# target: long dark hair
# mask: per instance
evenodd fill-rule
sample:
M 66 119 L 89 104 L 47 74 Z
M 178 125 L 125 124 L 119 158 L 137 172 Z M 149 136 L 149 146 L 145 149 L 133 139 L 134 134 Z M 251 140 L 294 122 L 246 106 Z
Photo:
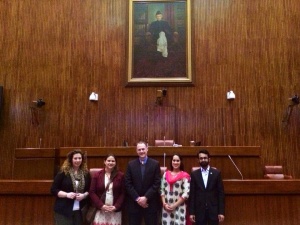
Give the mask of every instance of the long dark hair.
M 180 160 L 180 165 L 179 169 L 182 171 L 184 171 L 184 166 L 182 157 L 178 154 L 176 153 L 174 153 L 171 158 L 170 165 L 171 170 L 173 170 L 172 161 L 174 156 L 178 156 Z
M 114 154 L 109 154 L 104 158 L 105 162 L 109 157 L 113 157 L 115 160 L 116 164 L 112 171 L 111 172 L 110 180 L 113 180 L 116 175 L 117 175 L 118 171 L 117 160 Z

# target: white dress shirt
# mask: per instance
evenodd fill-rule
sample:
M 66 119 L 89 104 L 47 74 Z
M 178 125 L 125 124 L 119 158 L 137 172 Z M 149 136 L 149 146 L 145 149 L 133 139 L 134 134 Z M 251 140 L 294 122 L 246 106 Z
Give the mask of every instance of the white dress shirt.
M 208 166 L 206 170 L 201 167 L 202 176 L 204 183 L 206 189 L 207 185 L 207 184 L 209 172 L 210 167 Z

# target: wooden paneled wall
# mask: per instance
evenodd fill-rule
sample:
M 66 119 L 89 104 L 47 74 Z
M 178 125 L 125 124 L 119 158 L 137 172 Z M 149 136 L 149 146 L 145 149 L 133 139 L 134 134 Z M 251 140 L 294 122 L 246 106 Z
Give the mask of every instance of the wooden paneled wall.
M 170 108 L 159 110 L 155 109 L 156 90 L 162 87 L 125 87 L 128 1 L 121 0 L 51 1 L 27 0 L 22 1 L 2 0 L 0 4 L 0 85 L 4 85 L 4 100 L 0 114 L 0 179 L 11 178 L 13 153 L 15 148 L 27 148 L 31 147 L 54 148 L 69 146 L 120 146 L 126 139 L 131 146 L 140 139 L 147 139 L 152 146 L 155 139 L 175 139 L 176 143 L 188 145 L 190 140 L 201 141 L 203 145 L 218 146 L 224 145 L 239 146 L 261 146 L 263 163 L 282 164 L 287 173 L 299 178 L 300 174 L 297 160 L 300 156 L 300 106 L 294 106 L 288 125 L 282 122 L 284 113 L 289 103 L 287 99 L 300 91 L 300 2 L 296 0 L 246 0 L 240 1 L 222 0 L 192 0 L 193 75 L 195 79 L 195 87 L 167 87 L 168 93 L 162 107 L 172 107 L 171 118 L 164 115 L 157 115 L 157 112 L 167 112 Z M 41 97 L 47 102 L 45 106 L 37 110 L 32 108 L 34 101 Z M 87 99 L 92 91 L 99 92 L 99 102 L 91 102 Z M 236 98 L 233 102 L 226 99 L 226 92 L 231 89 L 236 93 Z M 155 125 L 167 122 L 162 128 Z

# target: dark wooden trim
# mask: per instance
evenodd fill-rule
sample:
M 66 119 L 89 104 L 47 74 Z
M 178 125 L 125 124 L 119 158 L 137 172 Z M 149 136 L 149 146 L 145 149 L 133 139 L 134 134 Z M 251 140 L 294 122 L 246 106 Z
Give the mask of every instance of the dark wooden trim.
M 49 195 L 50 193 L 50 188 L 52 184 L 53 180 L 0 180 L 0 195 L 14 194 L 35 195 Z
M 80 149 L 86 153 L 89 167 L 94 167 L 100 164 L 104 157 L 110 153 L 112 153 L 119 158 L 119 168 L 125 172 L 128 161 L 137 157 L 135 145 L 129 147 L 72 147 L 50 148 L 19 148 L 15 149 L 15 155 L 13 165 L 12 179 L 30 179 L 34 180 L 43 179 L 53 179 L 69 152 L 75 149 Z M 170 157 L 175 153 L 181 154 L 185 159 L 185 169 L 191 172 L 191 168 L 199 164 L 196 157 L 197 153 L 200 149 L 206 149 L 210 151 L 213 159 L 213 165 L 221 170 L 223 175 L 223 179 L 235 179 L 241 177 L 232 164 L 228 157 L 230 154 L 239 167 L 243 174 L 245 179 L 259 179 L 263 177 L 263 175 L 260 169 L 260 160 L 261 150 L 260 146 L 202 146 L 192 147 L 188 146 L 178 147 L 160 147 L 150 146 L 149 149 L 148 155 L 161 162 L 161 165 L 169 165 Z M 36 165 L 41 166 L 45 164 L 47 166 L 36 170 Z
M 113 153 L 119 156 L 136 156 L 135 147 L 132 146 L 128 147 L 72 147 L 50 148 L 19 148 L 15 149 L 15 159 L 32 158 L 46 158 L 65 157 L 71 151 L 75 149 L 80 149 L 87 152 L 88 156 L 105 156 L 109 153 Z M 250 157 L 261 157 L 261 146 L 200 146 L 192 147 L 188 146 L 176 147 L 159 147 L 149 146 L 149 156 L 160 156 L 164 153 L 169 154 L 173 154 L 174 152 L 178 152 L 182 155 L 195 155 L 199 149 L 207 149 L 211 153 L 212 157 L 217 156 L 222 156 L 226 157 L 229 155 L 233 156 Z
M 55 148 L 16 148 L 15 151 L 15 156 L 13 156 L 17 159 L 32 158 L 55 158 L 55 153 L 57 149 Z
M 200 146 L 192 147 L 188 146 L 176 147 L 159 147 L 149 146 L 149 153 L 148 151 L 149 156 L 160 156 L 164 153 L 169 155 L 175 152 L 179 152 L 182 156 L 189 155 L 195 155 L 201 149 L 207 149 L 213 157 L 216 156 L 222 156 L 226 157 L 229 155 L 233 156 L 250 157 L 261 157 L 261 146 Z M 88 156 L 105 156 L 109 153 L 113 153 L 119 156 L 136 156 L 135 146 L 131 146 L 129 147 L 60 147 L 60 157 L 65 157 L 70 150 L 76 149 L 80 149 L 83 151 L 87 151 Z
M 291 180 L 224 180 L 225 195 L 245 195 L 276 194 L 280 195 L 293 194 L 300 194 L 300 179 L 295 179 Z M 39 195 L 45 195 L 50 194 L 50 188 L 53 180 L 0 180 L 0 195 L 11 194 L 16 194 Z
M 246 194 L 281 194 L 300 194 L 300 179 L 294 179 L 292 180 L 224 180 L 224 186 L 226 195 L 227 194 L 239 194 L 237 195 Z

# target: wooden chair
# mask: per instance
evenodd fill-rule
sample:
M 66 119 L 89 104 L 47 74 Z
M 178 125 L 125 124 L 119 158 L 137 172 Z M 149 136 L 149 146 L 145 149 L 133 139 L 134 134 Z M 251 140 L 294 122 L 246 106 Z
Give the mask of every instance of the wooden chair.
M 168 167 L 160 167 L 161 172 L 161 176 L 164 176 L 162 175 L 166 172 L 167 168 Z
M 191 172 L 195 171 L 196 170 L 201 168 L 199 167 L 192 167 Z M 216 167 L 209 166 L 212 168 L 217 169 Z
M 90 168 L 89 172 L 90 171 L 91 178 L 92 178 L 100 171 L 104 169 L 102 168 Z
M 264 167 L 264 178 L 267 179 L 292 179 L 292 176 L 288 175 L 284 175 L 283 172 L 283 167 L 280 165 L 267 165 L 265 166 Z
M 155 146 L 163 147 L 164 146 L 173 146 L 175 142 L 173 141 L 175 140 L 155 140 Z
M 199 167 L 192 167 L 191 172 L 195 171 L 196 170 L 201 168 Z

